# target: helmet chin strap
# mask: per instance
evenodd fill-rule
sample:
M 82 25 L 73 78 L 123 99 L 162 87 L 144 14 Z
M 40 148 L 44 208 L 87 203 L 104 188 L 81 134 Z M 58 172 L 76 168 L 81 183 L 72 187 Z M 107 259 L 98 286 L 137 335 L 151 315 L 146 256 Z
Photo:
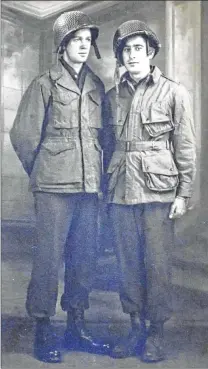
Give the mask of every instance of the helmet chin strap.
M 60 57 L 60 51 L 63 49 L 61 48 L 63 47 L 59 46 L 56 53 L 56 63 L 57 65 Z
M 92 46 L 94 47 L 95 54 L 97 58 L 97 59 L 101 59 L 101 57 L 97 44 L 95 40 L 92 42 Z
M 118 114 L 119 98 L 119 90 L 120 76 L 120 72 L 119 67 L 120 69 L 121 65 L 118 59 L 116 57 L 116 65 L 114 75 L 114 79 L 116 90 L 116 114 L 117 124 L 118 122 Z
M 97 59 L 101 59 L 101 57 L 96 41 L 94 41 L 93 40 L 92 45 L 94 48 L 95 54 L 97 58 Z M 63 54 L 64 49 L 63 46 L 59 46 L 56 53 L 56 62 L 58 65 L 58 61 L 61 54 Z

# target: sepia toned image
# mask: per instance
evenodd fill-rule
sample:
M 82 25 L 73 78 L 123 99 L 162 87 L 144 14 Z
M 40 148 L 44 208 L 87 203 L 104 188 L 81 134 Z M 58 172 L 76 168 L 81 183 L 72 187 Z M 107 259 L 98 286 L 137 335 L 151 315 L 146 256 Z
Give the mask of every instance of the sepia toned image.
M 207 119 L 208 1 L 3 1 L 1 5 L 1 133 L 2 141 L 1 208 L 1 368 L 5 369 L 58 367 L 65 368 L 208 368 L 208 199 L 207 194 L 208 172 L 207 147 L 208 138 Z

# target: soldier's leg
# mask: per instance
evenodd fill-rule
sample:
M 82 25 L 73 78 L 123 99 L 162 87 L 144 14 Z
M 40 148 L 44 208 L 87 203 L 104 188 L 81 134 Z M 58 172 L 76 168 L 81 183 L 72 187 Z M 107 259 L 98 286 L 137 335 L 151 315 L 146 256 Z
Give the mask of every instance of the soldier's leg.
M 78 347 L 91 352 L 99 353 L 108 353 L 109 349 L 109 343 L 93 338 L 89 331 L 87 330 L 84 317 L 84 312 L 89 306 L 89 293 L 91 292 L 96 269 L 97 245 L 98 213 L 98 196 L 95 194 L 80 194 L 76 204 L 76 208 L 70 230 L 66 247 L 65 270 L 65 286 L 64 293 L 61 300 L 61 305 L 63 310 L 67 311 L 67 328 L 65 335 L 66 346 L 70 349 Z
M 56 307 L 58 288 L 58 278 L 60 265 L 62 261 L 64 246 L 66 239 L 73 212 L 73 198 L 67 195 L 44 193 L 35 193 L 35 204 L 37 223 L 37 234 L 38 242 L 33 251 L 33 265 L 31 279 L 28 288 L 26 306 L 29 315 L 36 318 L 36 329 L 34 345 L 34 355 L 40 360 L 45 362 L 56 363 L 61 362 L 61 354 L 58 341 L 50 321 L 50 316 L 54 315 Z M 71 200 L 69 207 L 69 198 Z
M 173 247 L 174 239 L 174 222 L 169 219 L 170 203 L 151 203 L 149 204 L 145 204 L 143 227 L 144 239 L 145 246 L 144 253 L 146 273 L 147 289 L 147 301 L 145 314 L 147 319 L 155 321 L 164 321 L 170 318 L 172 312 L 171 293 L 170 285 L 171 277 L 171 269 L 170 258 Z
M 64 247 L 73 213 L 74 202 L 74 198 L 69 195 L 45 193 L 38 192 L 34 194 L 35 201 L 37 236 L 38 241 L 33 250 L 33 267 L 27 295 L 26 307 L 29 315 L 36 317 L 49 317 L 54 315 L 56 306 L 58 289 L 58 275 L 60 266 L 63 259 Z M 70 196 L 71 201 L 69 205 L 68 201 Z
M 64 247 L 69 229 L 74 210 L 75 198 L 70 195 L 55 194 L 38 192 L 34 194 L 35 201 L 37 236 L 38 241 L 33 251 L 33 267 L 27 296 L 26 307 L 29 315 L 36 317 L 49 317 L 54 315 L 56 306 L 58 289 L 58 277 L 60 265 L 63 261 Z
M 67 241 L 65 253 L 65 286 L 64 293 L 61 300 L 61 305 L 63 310 L 67 311 L 71 308 L 78 308 L 87 309 L 89 306 L 88 295 L 92 288 L 93 278 L 95 274 L 97 247 L 98 211 L 98 198 L 96 194 L 80 194 L 76 202 L 76 207 L 70 229 L 69 235 Z
M 150 327 L 148 336 L 141 359 L 146 362 L 154 362 L 162 360 L 165 358 L 163 343 L 163 326 L 165 321 L 170 318 L 172 312 L 171 277 L 171 268 L 170 259 L 171 253 L 174 243 L 174 222 L 169 219 L 170 204 L 153 203 L 145 205 L 144 220 L 144 227 L 143 225 L 145 244 L 145 259 L 147 292 L 146 309 L 146 316 L 150 321 Z
M 109 208 L 109 215 L 113 230 L 115 248 L 117 256 L 118 264 L 120 288 L 120 298 L 122 306 L 124 312 L 130 314 L 131 328 L 132 328 L 128 337 L 120 340 L 113 349 L 111 356 L 115 358 L 121 358 L 134 355 L 139 354 L 143 345 L 145 337 L 145 324 L 143 310 L 143 306 L 145 294 L 145 290 L 143 274 L 143 264 L 142 255 L 140 251 L 141 235 L 140 229 L 138 225 L 143 213 L 143 205 L 129 206 L 117 205 L 111 204 Z M 135 208 L 137 208 L 137 220 L 135 214 Z

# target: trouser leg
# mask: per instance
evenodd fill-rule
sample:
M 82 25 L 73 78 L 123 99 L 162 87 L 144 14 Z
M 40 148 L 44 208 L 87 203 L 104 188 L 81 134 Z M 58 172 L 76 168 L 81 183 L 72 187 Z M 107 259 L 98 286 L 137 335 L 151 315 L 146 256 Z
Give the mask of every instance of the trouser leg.
M 123 309 L 125 313 L 139 312 L 140 316 L 153 321 L 164 321 L 170 317 L 171 313 L 170 272 L 170 256 L 174 240 L 174 222 L 168 218 L 170 208 L 170 204 L 153 203 L 151 204 L 142 204 L 133 206 L 111 205 L 109 211 L 114 233 L 114 242 L 117 255 L 120 280 L 120 297 Z
M 118 263 L 120 290 L 120 298 L 123 310 L 126 313 L 140 312 L 140 316 L 143 315 L 144 289 L 143 270 L 143 261 L 141 257 L 139 245 L 141 236 L 135 216 L 134 206 L 128 206 L 111 204 L 109 208 L 109 215 L 113 230 L 114 242 Z M 143 212 L 143 206 L 138 205 L 137 217 L 140 219 Z
M 77 203 L 66 246 L 65 267 L 65 283 L 64 294 L 62 295 L 61 304 L 63 310 L 68 311 L 72 308 L 79 308 L 86 309 L 89 307 L 88 296 L 92 288 L 93 280 L 96 264 L 97 242 L 97 231 L 98 227 L 97 223 L 98 219 L 98 198 L 96 194 L 83 194 Z
M 63 255 L 64 247 L 72 217 L 75 200 L 73 196 L 68 195 L 45 193 L 34 193 L 35 202 L 37 234 L 38 241 L 33 251 L 33 265 L 30 282 L 28 288 L 26 306 L 27 311 L 30 316 L 39 317 L 48 317 L 54 315 L 56 306 L 58 289 L 58 274 Z
M 160 321 L 164 322 L 165 320 L 169 319 L 172 313 L 171 274 L 171 266 L 170 259 L 174 244 L 174 220 L 169 219 L 170 203 L 151 203 L 149 204 L 145 204 L 143 219 L 143 226 L 144 242 L 145 246 L 144 251 L 144 256 L 146 276 L 146 287 L 147 295 L 146 293 L 145 315 L 147 319 L 155 322 Z

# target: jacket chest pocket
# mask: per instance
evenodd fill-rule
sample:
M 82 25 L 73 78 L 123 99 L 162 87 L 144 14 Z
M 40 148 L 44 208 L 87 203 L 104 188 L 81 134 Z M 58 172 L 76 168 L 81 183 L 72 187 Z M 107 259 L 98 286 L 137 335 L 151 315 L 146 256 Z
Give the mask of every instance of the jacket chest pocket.
M 79 95 L 76 94 L 69 91 L 67 92 L 65 92 L 57 91 L 53 93 L 53 108 L 52 112 L 53 116 L 54 128 L 58 129 L 67 128 L 74 128 L 79 126 Z
M 89 126 L 94 129 L 97 129 L 102 128 L 102 103 L 100 94 L 96 91 L 90 91 L 87 96 L 88 115 L 89 121 Z
M 164 104 L 164 106 L 159 102 L 155 102 L 157 103 L 152 103 L 148 111 L 142 111 L 141 114 L 141 120 L 145 130 L 146 130 L 151 137 L 157 137 L 170 131 L 173 130 L 174 126 L 171 117 L 169 116 L 168 109 L 167 111 Z
M 142 172 L 143 170 L 146 185 L 150 190 L 158 192 L 164 192 L 173 190 L 177 187 L 178 183 L 178 171 L 175 164 L 174 160 L 173 160 L 171 152 L 167 150 L 164 150 L 160 152 L 156 152 L 150 155 L 147 154 L 142 157 Z

